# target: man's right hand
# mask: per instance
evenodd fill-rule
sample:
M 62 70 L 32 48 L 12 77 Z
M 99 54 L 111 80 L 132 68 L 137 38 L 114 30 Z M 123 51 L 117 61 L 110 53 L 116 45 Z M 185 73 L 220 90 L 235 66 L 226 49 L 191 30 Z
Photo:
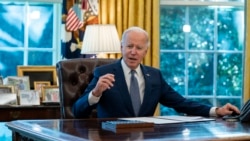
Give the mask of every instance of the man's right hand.
M 102 76 L 101 76 L 98 81 L 95 87 L 92 91 L 92 93 L 94 96 L 99 97 L 102 95 L 103 91 L 107 90 L 105 89 L 111 89 L 109 88 L 113 87 L 113 82 L 115 81 L 114 76 L 113 74 L 106 74 Z

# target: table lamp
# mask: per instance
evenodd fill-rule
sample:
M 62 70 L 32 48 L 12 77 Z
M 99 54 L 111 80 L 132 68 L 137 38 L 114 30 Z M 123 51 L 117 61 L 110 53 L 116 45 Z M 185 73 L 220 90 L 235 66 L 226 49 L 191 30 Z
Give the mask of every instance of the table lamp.
M 84 35 L 81 52 L 81 54 L 97 54 L 98 58 L 100 58 L 100 54 L 107 53 L 119 53 L 121 52 L 120 47 L 121 49 L 121 46 L 119 38 L 115 25 L 109 24 L 94 24 L 92 25 L 87 25 L 86 28 Z

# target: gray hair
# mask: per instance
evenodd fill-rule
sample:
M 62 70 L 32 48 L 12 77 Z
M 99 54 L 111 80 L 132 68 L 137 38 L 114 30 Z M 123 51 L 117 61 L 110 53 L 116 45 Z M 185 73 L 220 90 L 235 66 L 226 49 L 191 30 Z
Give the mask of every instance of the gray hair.
M 146 42 L 148 48 L 150 45 L 149 36 L 147 32 L 143 29 L 139 27 L 134 26 L 132 27 L 131 27 L 127 29 L 123 32 L 121 41 L 121 45 L 124 46 L 125 40 L 126 42 L 127 34 L 132 31 L 138 32 L 142 32 L 141 33 L 145 34 L 145 35 L 147 39 L 147 44 Z

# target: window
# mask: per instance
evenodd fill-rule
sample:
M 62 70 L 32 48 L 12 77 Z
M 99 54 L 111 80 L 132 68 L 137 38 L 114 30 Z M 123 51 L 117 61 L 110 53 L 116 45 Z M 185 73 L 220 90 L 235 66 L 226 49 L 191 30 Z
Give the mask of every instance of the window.
M 244 42 L 244 2 L 241 1 L 229 2 L 188 1 L 175 1 L 161 0 L 160 15 L 160 69 L 162 70 L 165 80 L 177 91 L 182 95 L 187 98 L 203 102 L 203 103 L 217 106 L 221 106 L 229 102 L 239 107 L 239 109 L 242 105 L 243 94 Z M 161 106 L 161 115 L 178 114 L 172 109 Z
M 1 22 L 0 31 L 0 74 L 4 77 L 9 76 L 13 76 L 17 75 L 17 65 L 53 65 L 57 62 L 60 55 L 60 40 L 61 10 L 61 4 L 62 0 L 24 0 L 20 0 L 10 1 L 4 0 L 0 2 L 0 18 Z

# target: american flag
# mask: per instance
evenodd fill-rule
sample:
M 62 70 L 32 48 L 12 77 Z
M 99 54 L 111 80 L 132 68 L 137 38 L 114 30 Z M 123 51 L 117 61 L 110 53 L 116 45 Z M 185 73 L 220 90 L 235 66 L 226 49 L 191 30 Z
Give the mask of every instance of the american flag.
M 81 9 L 75 6 L 71 7 L 68 11 L 68 13 L 66 19 L 66 30 L 71 31 L 75 31 L 82 27 L 83 26 L 83 22 L 79 19 L 81 15 L 82 14 L 78 14 L 82 11 L 80 11 Z

